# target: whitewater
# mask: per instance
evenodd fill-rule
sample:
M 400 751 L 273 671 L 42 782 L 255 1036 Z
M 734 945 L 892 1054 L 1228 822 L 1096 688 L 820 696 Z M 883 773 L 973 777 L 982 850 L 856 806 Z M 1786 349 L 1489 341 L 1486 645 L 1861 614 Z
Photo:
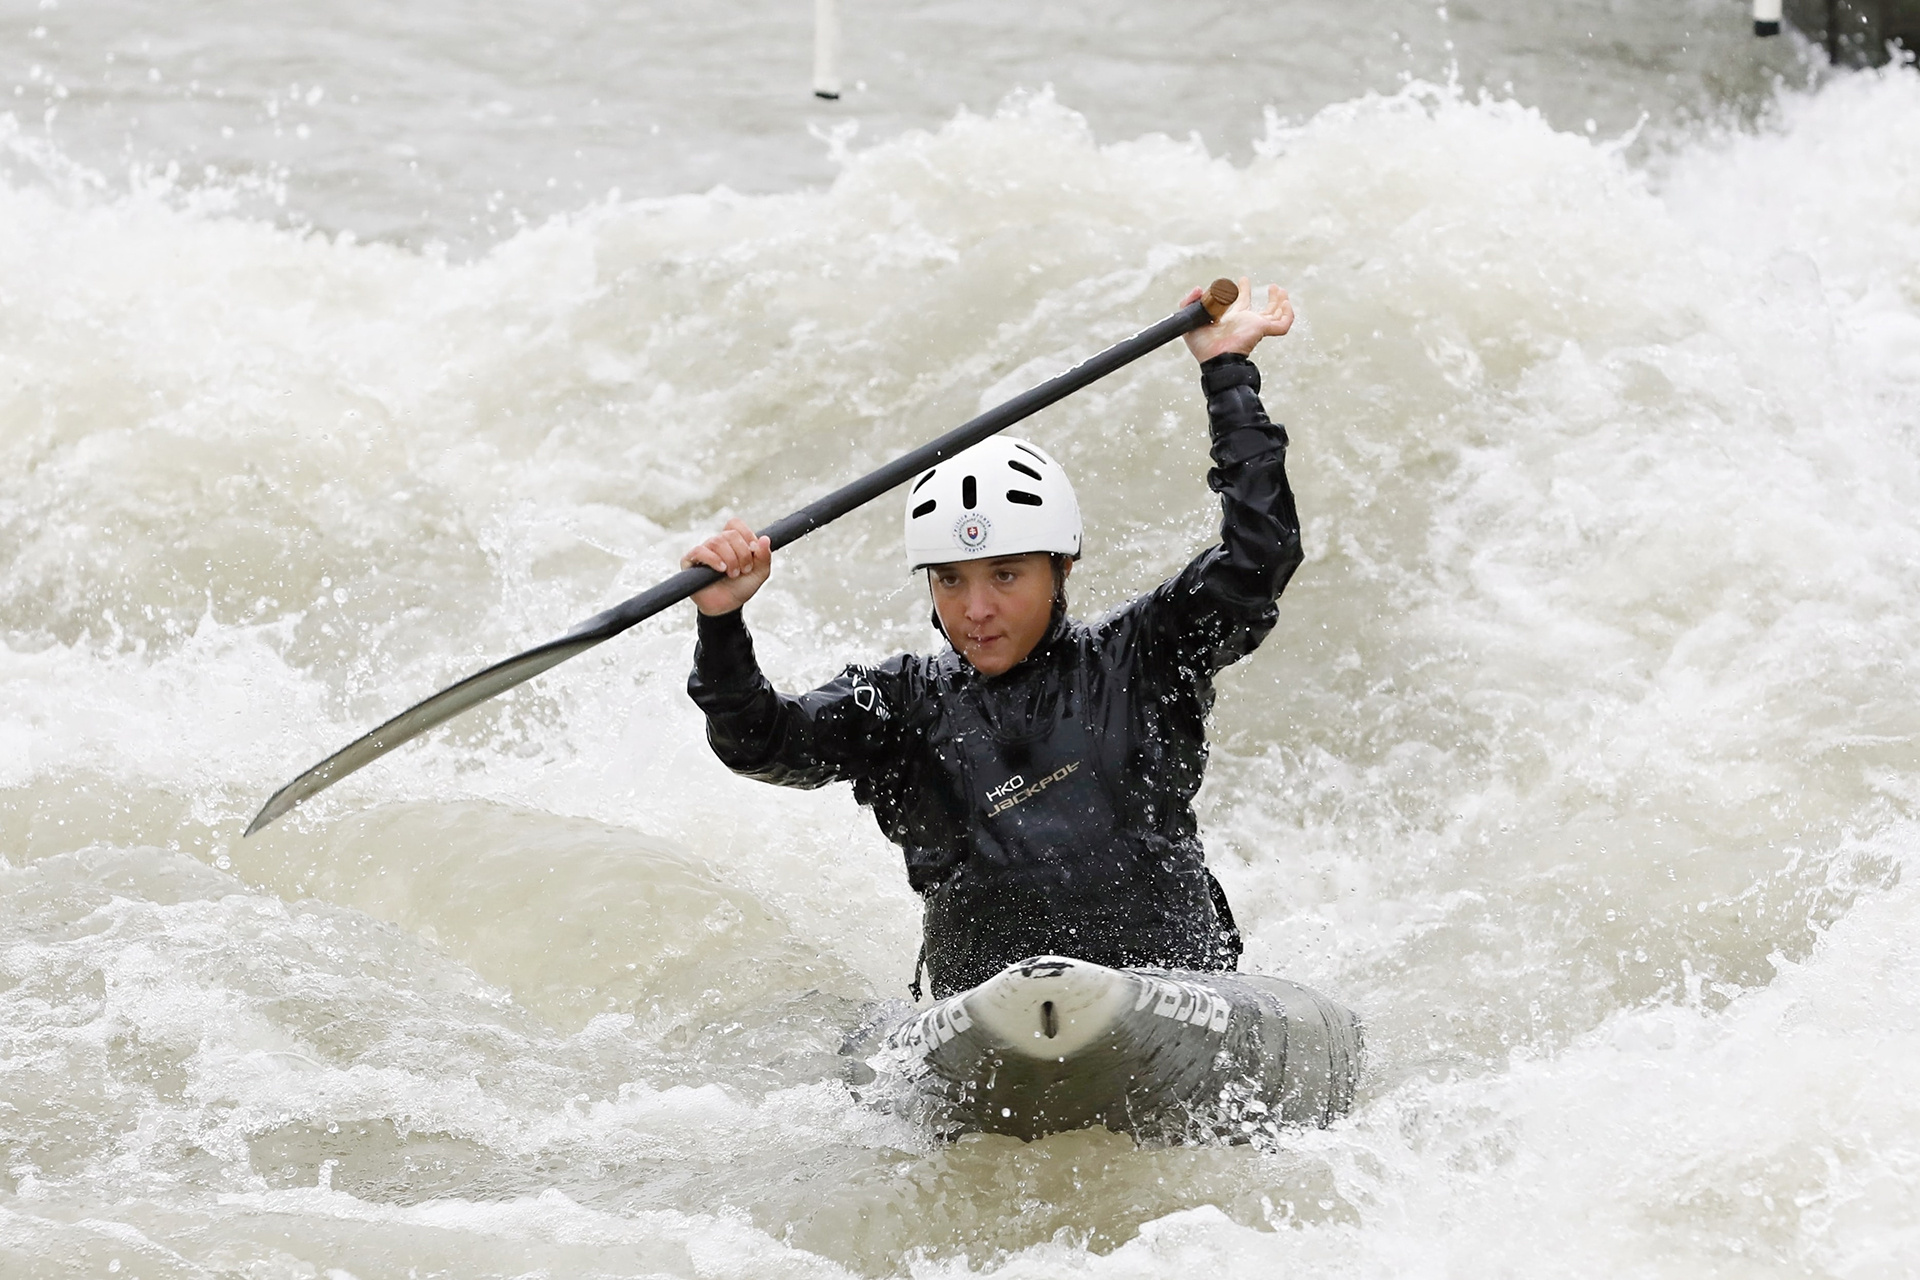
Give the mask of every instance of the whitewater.
M 1630 45 L 1641 8 L 1555 5 L 1523 18 L 1387 5 L 1375 34 L 1345 28 L 1330 4 L 1252 19 L 1231 73 L 1149 7 L 889 11 L 852 24 L 846 100 L 806 100 L 806 6 L 719 17 L 581 2 L 526 33 L 498 6 L 263 16 L 207 5 L 170 32 L 50 3 L 10 18 L 0 153 L 0 1275 L 28 1277 L 1541 1277 L 1910 1277 L 1920 1264 L 1920 85 L 1912 70 L 1833 74 L 1804 43 L 1746 44 L 1739 6 L 1685 5 L 1668 16 L 1671 57 Z M 684 693 L 693 617 L 673 610 L 362 772 L 248 841 L 239 832 L 276 786 L 407 704 L 650 585 L 730 515 L 763 524 L 1167 313 L 1191 284 L 1243 271 L 1290 288 L 1302 320 L 1259 352 L 1270 412 L 1288 425 L 1307 556 L 1264 648 L 1222 676 L 1200 820 L 1256 969 L 1310 983 L 1366 1015 L 1369 1065 L 1351 1118 L 1274 1143 L 1153 1147 L 1102 1132 L 944 1143 L 849 1096 L 837 1050 L 864 1007 L 906 992 L 920 925 L 897 855 L 845 789 L 787 792 L 728 775 Z M 1023 427 L 1074 475 L 1088 526 L 1073 607 L 1089 617 L 1161 581 L 1215 530 L 1198 380 L 1177 347 L 1129 367 Z M 785 689 L 936 640 L 888 498 L 786 550 L 750 612 L 764 666 Z M 1556 62 L 1541 47 L 1581 36 L 1612 51 Z

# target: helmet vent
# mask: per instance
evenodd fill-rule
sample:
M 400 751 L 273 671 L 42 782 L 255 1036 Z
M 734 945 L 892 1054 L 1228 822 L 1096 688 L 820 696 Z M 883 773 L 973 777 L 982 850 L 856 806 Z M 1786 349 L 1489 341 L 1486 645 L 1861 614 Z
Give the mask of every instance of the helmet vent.
M 935 469 L 930 469 L 913 487 L 910 493 L 916 493 L 921 488 L 925 486 L 935 475 L 937 468 Z
M 1009 489 L 1006 495 L 1008 501 L 1017 505 L 1038 506 L 1043 505 L 1043 499 L 1038 495 L 1027 491 L 1016 489 Z
M 1036 470 L 1016 460 L 1009 460 L 1008 464 L 1011 469 L 1024 474 L 1037 481 L 1042 479 L 1041 474 Z
M 977 488 L 975 476 L 969 475 L 964 478 L 962 485 L 962 499 L 963 507 L 969 510 L 975 509 L 977 505 Z
M 1028 454 L 1037 460 L 1044 463 L 1045 459 L 1037 451 L 1026 445 L 1017 441 L 1011 441 L 1014 447 Z
M 928 514 L 935 510 L 937 504 L 936 500 L 931 499 L 916 506 L 912 512 L 912 518 L 919 518 Z

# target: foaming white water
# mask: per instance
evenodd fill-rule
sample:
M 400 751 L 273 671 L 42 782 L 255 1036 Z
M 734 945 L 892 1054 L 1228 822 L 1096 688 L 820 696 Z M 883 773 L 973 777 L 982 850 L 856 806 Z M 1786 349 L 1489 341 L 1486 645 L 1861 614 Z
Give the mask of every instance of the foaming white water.
M 470 265 L 179 210 L 164 199 L 0 190 L 0 425 L 0 787 L 8 1174 L 0 1245 L 24 1266 L 129 1251 L 145 1273 L 203 1275 L 259 1257 L 378 1275 L 405 1256 L 468 1274 L 1160 1273 L 1199 1265 L 1229 1274 L 1895 1275 L 1913 1269 L 1916 1117 L 1896 1084 L 1915 1042 L 1914 759 L 1920 317 L 1920 87 L 1866 76 L 1780 106 L 1759 134 L 1703 135 L 1647 172 L 1522 107 L 1419 88 L 1274 129 L 1247 167 L 1159 137 L 1103 147 L 1046 98 L 851 155 L 827 192 L 602 204 L 521 235 Z M 253 842 L 236 832 L 274 785 L 407 701 L 655 579 L 693 534 L 735 511 L 763 521 L 1164 311 L 1188 283 L 1244 264 L 1295 289 L 1301 331 L 1262 354 L 1271 408 L 1289 423 L 1310 554 L 1266 649 L 1223 681 L 1203 820 L 1257 967 L 1302 976 L 1368 1011 L 1375 1068 L 1355 1119 L 1279 1150 L 1142 1151 L 1100 1134 L 938 1149 L 847 1101 L 833 1050 L 863 1001 L 903 986 L 918 923 L 893 854 L 846 795 L 755 788 L 712 763 L 682 693 L 690 620 L 664 618 L 352 781 Z M 1077 477 L 1092 535 L 1076 602 L 1089 612 L 1154 582 L 1203 544 L 1213 521 L 1192 371 L 1171 353 L 1115 376 L 1032 426 Z M 753 616 L 767 667 L 789 687 L 928 638 L 923 599 L 895 569 L 891 507 L 848 519 L 790 552 Z
M 1920 1116 L 1912 1098 L 1894 1085 L 1920 1046 L 1920 949 L 1915 946 L 1920 896 L 1909 882 L 1856 908 L 1824 935 L 1804 964 L 1776 957 L 1778 977 L 1716 1013 L 1693 1001 L 1626 1009 L 1552 1059 L 1516 1059 L 1498 1078 L 1408 1085 L 1359 1114 L 1347 1131 L 1306 1140 L 1338 1167 L 1337 1186 L 1360 1210 L 1361 1226 L 1253 1231 L 1204 1206 L 1145 1225 L 1138 1238 L 1091 1266 L 1063 1247 L 1040 1246 L 992 1271 L 998 1276 L 1158 1276 L 1203 1267 L 1238 1275 L 1302 1273 L 1342 1277 L 1504 1274 L 1550 1276 L 1897 1276 L 1909 1274 L 1920 1243 L 1914 1219 L 1912 1141 Z M 1917 835 L 1910 825 L 1887 835 L 1909 869 Z
M 326 1 L 264 17 L 246 0 L 204 0 L 187 13 L 162 13 L 136 0 L 98 0 L 85 6 L 42 3 L 21 11 L 0 51 L 4 110 L 77 161 L 110 175 L 156 173 L 274 220 L 480 254 L 503 236 L 610 191 L 658 196 L 723 187 L 758 193 L 827 183 L 835 166 L 814 136 L 852 129 L 869 141 L 940 125 L 961 105 L 985 106 L 1014 91 L 1054 85 L 1106 141 L 1155 132 L 1200 136 L 1244 159 L 1250 122 L 1265 108 L 1296 116 L 1419 76 L 1518 94 L 1562 127 L 1610 130 L 1712 110 L 1758 111 L 1781 76 L 1800 84 L 1819 74 L 1819 61 L 1799 39 L 1755 41 L 1721 0 L 1615 0 L 1603 13 L 1581 0 L 1545 0 L 1490 16 L 1455 14 L 1429 0 L 1377 0 L 1362 22 L 1342 6 L 1159 5 L 1138 0 L 975 0 L 967 6 L 870 6 L 845 14 L 844 98 L 829 104 L 809 95 L 810 9 L 782 0 L 736 0 L 721 13 L 658 0 L 574 0 L 536 15 L 506 0 L 417 0 L 400 10 Z

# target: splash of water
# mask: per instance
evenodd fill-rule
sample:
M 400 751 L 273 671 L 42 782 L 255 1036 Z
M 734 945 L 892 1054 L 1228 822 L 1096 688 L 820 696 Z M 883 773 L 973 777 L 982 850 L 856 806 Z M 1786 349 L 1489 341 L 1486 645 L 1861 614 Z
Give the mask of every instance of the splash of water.
M 1155 1275 L 1198 1265 L 1229 1274 L 1895 1274 L 1913 1264 L 1916 1112 L 1896 1086 L 1915 1049 L 1915 651 L 1920 489 L 1920 85 L 1889 75 L 1783 96 L 1759 132 L 1701 133 L 1647 166 L 1518 105 L 1416 86 L 1273 127 L 1245 165 L 1160 136 L 1107 144 L 1045 96 L 853 153 L 825 191 L 602 202 L 518 235 L 472 262 L 281 229 L 139 191 L 121 198 L 24 179 L 0 189 L 0 880 L 4 880 L 0 1249 L 9 1262 L 197 1276 L 248 1263 L 421 1273 Z M 1310 554 L 1269 644 L 1223 680 L 1203 822 L 1257 966 L 1307 979 L 1368 1011 L 1375 1067 L 1354 1120 L 1277 1148 L 1142 1150 L 1102 1134 L 942 1147 L 847 1100 L 833 1052 L 861 1003 L 904 984 L 918 923 L 893 852 L 843 793 L 786 794 L 733 779 L 709 758 L 682 693 L 691 622 L 665 617 L 352 781 L 253 842 L 234 836 L 272 786 L 399 705 L 647 584 L 720 518 L 776 514 L 1155 316 L 1191 282 L 1249 263 L 1293 288 L 1304 323 L 1262 355 L 1274 414 L 1289 422 Z M 1172 355 L 1125 371 L 1035 423 L 1084 493 L 1090 541 L 1075 604 L 1090 613 L 1157 581 L 1210 536 L 1193 373 Z M 788 552 L 752 615 L 767 668 L 788 688 L 929 638 L 923 600 L 893 562 L 893 513 L 868 511 Z

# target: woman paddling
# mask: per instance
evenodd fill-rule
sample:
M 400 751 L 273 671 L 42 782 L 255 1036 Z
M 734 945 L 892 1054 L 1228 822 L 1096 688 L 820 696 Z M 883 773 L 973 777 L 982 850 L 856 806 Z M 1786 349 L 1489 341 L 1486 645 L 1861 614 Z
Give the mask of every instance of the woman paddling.
M 1246 278 L 1238 299 L 1216 322 L 1185 337 L 1202 370 L 1215 464 L 1207 479 L 1225 509 L 1220 541 L 1163 584 L 1090 625 L 1068 620 L 1064 586 L 1081 551 L 1080 517 L 1071 485 L 1056 463 L 1033 444 L 997 436 L 929 470 L 909 489 L 905 525 L 910 570 L 926 568 L 936 624 L 953 647 L 933 658 L 905 653 L 873 666 L 849 666 L 838 679 L 802 695 L 779 694 L 761 672 L 740 610 L 771 574 L 771 546 L 738 519 L 688 553 L 681 566 L 707 565 L 727 576 L 693 596 L 700 615 L 690 694 L 706 716 L 712 749 L 736 773 L 801 788 L 846 780 L 905 856 L 910 885 L 925 899 L 923 961 L 936 998 L 978 984 L 1017 960 L 1050 952 L 1115 967 L 1233 970 L 1242 945 L 1224 894 L 1205 865 L 1191 803 L 1203 776 L 1213 674 L 1252 651 L 1275 625 L 1277 598 L 1301 560 L 1298 517 L 1284 468 L 1287 433 L 1265 416 L 1250 355 L 1262 338 L 1287 334 L 1294 316 L 1285 292 L 1271 286 L 1265 307 L 1252 307 Z

